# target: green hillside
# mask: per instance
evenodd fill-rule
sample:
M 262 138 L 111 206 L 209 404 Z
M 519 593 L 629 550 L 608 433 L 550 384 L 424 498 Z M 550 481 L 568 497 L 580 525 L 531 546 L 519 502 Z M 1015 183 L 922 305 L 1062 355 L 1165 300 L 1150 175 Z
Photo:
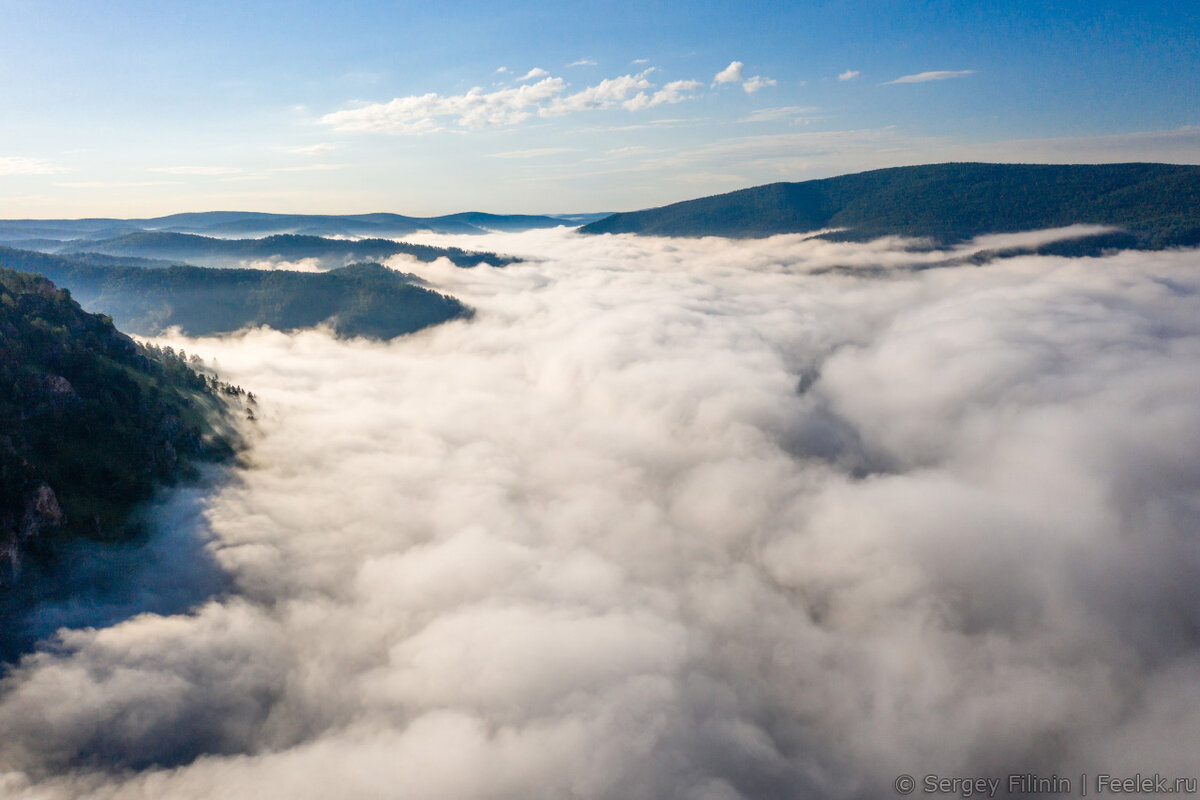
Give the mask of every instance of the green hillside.
M 1200 166 L 1156 164 L 1034 165 L 951 163 L 886 169 L 805 182 L 772 184 L 640 211 L 615 214 L 580 228 L 583 233 L 632 233 L 663 236 L 721 236 L 742 238 L 834 228 L 845 229 L 831 238 L 862 240 L 888 235 L 933 238 L 948 244 L 983 234 L 1061 227 L 1080 222 L 1121 227 L 1125 234 L 1108 242 L 1113 246 L 1151 248 L 1200 245 Z
M 73 258 L 0 247 L 0 265 L 39 273 L 68 288 L 85 307 L 109 314 L 121 329 L 140 335 L 154 335 L 176 326 L 189 335 L 211 335 L 264 325 L 287 331 L 329 324 L 338 336 L 388 339 L 470 314 L 470 310 L 457 300 L 420 286 L 417 279 L 376 264 L 358 264 L 322 273 L 174 266 L 156 269 L 91 264 Z
M 332 266 L 344 266 L 347 262 L 384 259 L 399 254 L 409 255 L 424 262 L 447 258 L 458 267 L 471 267 L 484 263 L 503 267 L 520 259 L 487 252 L 470 251 L 455 247 L 438 247 L 379 239 L 346 240 L 307 235 L 275 235 L 251 239 L 226 239 L 183 233 L 155 231 L 141 231 L 105 239 L 62 242 L 29 248 L 65 254 L 95 253 L 113 256 L 168 260 L 204 266 L 237 266 L 248 261 L 273 259 L 287 261 L 315 258 Z
M 147 499 L 155 486 L 187 474 L 196 459 L 223 458 L 232 452 L 228 436 L 219 433 L 225 412 L 219 384 L 193 371 L 178 354 L 143 347 L 115 329 L 108 317 L 84 312 L 69 294 L 42 277 L 0 268 L 0 557 L 0 583 L 10 582 L 17 574 L 26 550 L 46 547 L 56 537 L 121 538 L 128 534 L 126 523 L 134 505 Z

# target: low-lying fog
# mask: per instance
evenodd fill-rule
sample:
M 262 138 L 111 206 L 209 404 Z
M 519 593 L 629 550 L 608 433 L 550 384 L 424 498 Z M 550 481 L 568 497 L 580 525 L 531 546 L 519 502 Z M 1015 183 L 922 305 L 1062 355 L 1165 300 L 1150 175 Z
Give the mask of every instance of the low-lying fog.
M 172 340 L 260 398 L 247 466 L 210 499 L 211 550 L 233 587 L 182 616 L 139 615 L 109 629 L 64 631 L 56 646 L 27 658 L 0 684 L 0 794 L 6 797 L 267 798 L 875 798 L 891 796 L 895 774 L 963 776 L 1092 771 L 1196 775 L 1200 718 L 1200 252 L 1123 253 L 1100 259 L 1017 257 L 978 267 L 911 269 L 948 256 L 906 249 L 900 240 L 843 245 L 788 236 L 759 241 L 587 238 L 561 230 L 435 241 L 538 258 L 502 269 L 394 261 L 475 307 L 478 315 L 385 344 L 259 331 L 230 339 Z

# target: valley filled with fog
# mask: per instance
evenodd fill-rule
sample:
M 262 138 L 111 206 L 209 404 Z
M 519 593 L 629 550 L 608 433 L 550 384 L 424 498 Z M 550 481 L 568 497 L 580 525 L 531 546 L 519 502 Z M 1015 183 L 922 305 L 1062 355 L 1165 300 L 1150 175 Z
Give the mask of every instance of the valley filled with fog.
M 204 597 L 188 613 L 93 619 L 63 613 L 72 625 L 8 673 L 0 685 L 0 795 L 27 798 L 114 797 L 765 798 L 889 796 L 895 774 L 997 775 L 1095 770 L 1189 774 L 1200 733 L 1200 549 L 1200 251 L 1128 251 L 1091 259 L 1020 255 L 972 265 L 971 252 L 1027 246 L 1081 231 L 995 236 L 952 250 L 932 251 L 898 238 L 847 244 L 787 235 L 758 240 L 585 237 L 562 228 L 468 237 L 433 235 L 414 241 L 510 254 L 524 261 L 466 269 L 398 254 L 386 263 L 462 301 L 476 313 L 387 342 L 261 329 L 221 338 L 161 337 L 259 398 L 243 459 L 204 497 L 189 489 L 163 500 L 154 558 Z M 128 571 L 156 594 L 163 579 Z

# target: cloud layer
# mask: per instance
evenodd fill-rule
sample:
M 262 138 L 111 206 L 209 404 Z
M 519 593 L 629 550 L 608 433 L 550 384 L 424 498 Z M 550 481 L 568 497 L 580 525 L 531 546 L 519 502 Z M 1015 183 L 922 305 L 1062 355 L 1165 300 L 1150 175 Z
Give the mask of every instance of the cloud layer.
M 210 502 L 211 549 L 236 589 L 180 617 L 145 615 L 108 629 L 65 632 L 59 647 L 30 657 L 0 684 L 0 789 L 6 797 L 65 797 L 766 798 L 886 797 L 896 772 L 974 774 L 1095 770 L 1194 773 L 1200 724 L 1196 520 L 1200 511 L 1200 280 L 1196 252 L 1125 253 L 1101 259 L 1015 258 L 974 268 L 936 268 L 950 254 L 915 250 L 899 240 L 847 245 L 791 236 L 749 242 L 581 237 L 552 230 L 469 244 L 541 258 L 501 270 L 396 262 L 475 306 L 478 316 L 387 344 L 335 341 L 320 332 L 178 342 L 260 396 L 261 421 L 247 467 Z

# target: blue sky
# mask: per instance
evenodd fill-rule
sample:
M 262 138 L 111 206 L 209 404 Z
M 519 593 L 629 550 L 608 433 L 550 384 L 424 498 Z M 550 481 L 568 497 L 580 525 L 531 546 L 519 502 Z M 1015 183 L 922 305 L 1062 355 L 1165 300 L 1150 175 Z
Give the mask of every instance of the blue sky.
M 429 215 L 456 211 L 559 212 L 631 209 L 778 180 L 799 180 L 892 165 L 952 160 L 1027 161 L 1200 161 L 1200 4 L 1089 2 L 811 2 L 461 3 L 305 2 L 183 3 L 0 1 L 0 217 L 133 216 L 216 209 L 343 213 L 376 211 Z

